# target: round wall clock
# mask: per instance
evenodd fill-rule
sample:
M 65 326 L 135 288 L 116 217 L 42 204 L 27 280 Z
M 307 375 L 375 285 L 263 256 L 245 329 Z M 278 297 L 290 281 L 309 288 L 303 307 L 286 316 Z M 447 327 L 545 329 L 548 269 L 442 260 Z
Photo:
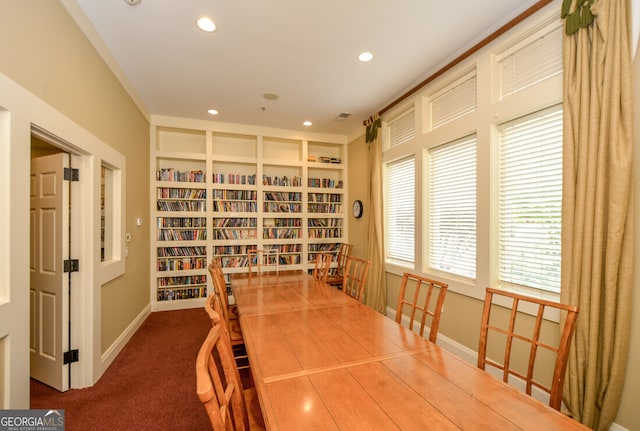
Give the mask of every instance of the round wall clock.
M 353 209 L 352 207 L 353 215 L 355 218 L 359 218 L 362 216 L 363 212 L 363 205 L 361 200 L 355 200 L 353 203 Z

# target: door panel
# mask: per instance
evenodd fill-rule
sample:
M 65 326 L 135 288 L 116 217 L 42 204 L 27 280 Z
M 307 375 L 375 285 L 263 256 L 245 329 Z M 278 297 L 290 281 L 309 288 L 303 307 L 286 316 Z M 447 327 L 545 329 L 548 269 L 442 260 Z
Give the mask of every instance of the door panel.
M 69 156 L 65 152 L 33 159 L 31 170 L 31 260 L 30 264 L 31 270 L 31 376 L 40 381 L 61 391 L 66 391 L 68 387 L 69 367 L 64 365 L 64 352 L 68 345 L 68 292 L 69 275 L 63 272 L 63 260 L 68 258 L 69 238 L 69 193 L 68 186 L 64 179 L 64 167 L 69 166 Z

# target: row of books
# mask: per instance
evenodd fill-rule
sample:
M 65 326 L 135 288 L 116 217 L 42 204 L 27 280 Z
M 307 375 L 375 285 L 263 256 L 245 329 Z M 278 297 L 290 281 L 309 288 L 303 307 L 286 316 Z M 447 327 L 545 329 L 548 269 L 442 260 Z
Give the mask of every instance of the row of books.
M 253 227 L 253 228 L 257 227 L 257 218 L 213 218 L 215 228 L 216 227 Z
M 309 229 L 309 238 L 342 238 L 342 229 Z
M 205 179 L 205 176 L 202 170 L 182 171 L 178 171 L 173 168 L 165 168 L 157 170 L 156 175 L 156 181 L 192 182 L 197 183 L 203 183 Z
M 263 219 L 263 227 L 297 227 L 301 226 L 301 218 L 275 218 L 273 219 Z
M 199 227 L 203 228 L 206 227 L 206 217 L 157 217 L 157 226 L 160 228 L 184 228 Z
M 275 213 L 300 213 L 302 209 L 301 204 L 297 203 L 284 203 L 268 202 L 264 202 L 264 212 Z
M 173 289 L 161 289 L 157 291 L 157 301 L 167 301 L 188 299 L 201 298 L 205 298 L 207 295 L 205 286 L 197 288 L 189 287 L 191 288 Z
M 257 203 L 254 201 L 213 201 L 213 210 L 217 212 L 257 212 Z
M 264 228 L 263 231 L 263 239 L 297 239 L 301 237 L 300 227 L 296 229 L 288 228 Z
M 308 202 L 342 202 L 342 194 L 324 193 L 308 193 Z
M 177 211 L 175 212 L 183 211 L 202 212 L 206 211 L 206 205 L 205 201 L 196 201 L 198 200 L 191 201 L 187 200 L 169 201 L 162 201 L 158 200 L 157 203 L 157 210 L 160 211 Z
M 254 245 L 223 245 L 219 246 L 215 246 L 213 250 L 215 255 L 221 255 L 224 259 L 224 255 L 247 255 L 247 248 L 252 249 L 257 247 Z
M 264 201 L 272 201 L 293 202 L 302 202 L 302 193 L 296 192 L 264 192 Z
M 158 288 L 178 286 L 202 285 L 206 285 L 207 281 L 207 276 L 204 274 L 199 274 L 197 275 L 171 276 L 167 277 L 159 277 L 157 280 L 158 284 Z
M 182 270 L 203 269 L 207 267 L 208 263 L 206 257 L 200 257 L 196 258 L 166 258 L 157 260 L 157 271 L 175 271 Z
M 302 179 L 297 176 L 292 177 L 284 176 L 271 176 L 263 175 L 263 185 L 277 186 L 296 187 L 300 187 L 302 184 Z
M 256 175 L 254 174 L 247 175 L 247 174 L 226 174 L 213 173 L 213 183 L 220 184 L 229 184 L 252 185 L 256 185 Z
M 206 247 L 202 246 L 185 246 L 183 247 L 161 247 L 157 248 L 157 257 L 171 257 L 194 256 L 207 256 Z
M 325 227 L 337 227 L 341 228 L 343 220 L 336 218 L 308 218 L 308 227 L 316 227 L 320 228 Z
M 308 203 L 308 212 L 313 213 L 342 213 L 342 203 Z
M 213 191 L 213 199 L 216 200 L 251 200 L 255 201 L 257 198 L 257 191 L 253 190 L 223 190 L 217 189 Z
M 159 187 L 157 190 L 157 199 L 206 199 L 206 189 L 179 188 L 175 188 Z
M 309 244 L 309 245 L 308 249 L 309 253 L 322 252 L 327 252 L 336 253 L 339 251 L 341 244 L 339 243 L 332 243 L 330 244 Z M 312 260 L 311 258 L 310 261 Z
M 335 180 L 331 178 L 308 178 L 308 187 L 313 188 L 343 188 L 343 180 Z
M 206 240 L 206 230 L 178 230 L 173 229 L 169 230 L 160 230 L 157 235 L 157 241 L 187 241 L 202 240 Z
M 215 229 L 214 232 L 214 240 L 229 240 L 252 239 L 257 239 L 257 234 L 256 229 Z

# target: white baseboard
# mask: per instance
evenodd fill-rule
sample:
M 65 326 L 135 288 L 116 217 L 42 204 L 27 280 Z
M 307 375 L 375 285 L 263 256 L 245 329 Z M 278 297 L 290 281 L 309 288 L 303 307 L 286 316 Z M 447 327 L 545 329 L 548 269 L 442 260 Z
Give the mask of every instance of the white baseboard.
M 147 305 L 136 317 L 104 353 L 101 355 L 98 374 L 96 373 L 94 384 L 95 384 L 116 358 L 147 317 L 148 317 L 151 311 L 150 305 Z

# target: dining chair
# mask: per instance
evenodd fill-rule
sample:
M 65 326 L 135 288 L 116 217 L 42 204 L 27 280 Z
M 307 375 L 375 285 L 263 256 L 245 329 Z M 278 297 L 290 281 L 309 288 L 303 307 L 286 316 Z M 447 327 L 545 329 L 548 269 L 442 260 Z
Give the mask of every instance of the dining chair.
M 413 330 L 414 321 L 420 318 L 420 336 L 424 336 L 424 331 L 425 327 L 429 322 L 429 340 L 434 343 L 436 342 L 440 318 L 443 308 L 445 296 L 447 292 L 448 284 L 418 275 L 405 272 L 402 279 L 398 300 L 395 319 L 397 323 L 402 323 L 403 311 L 407 306 L 410 310 L 409 319 L 409 329 Z
M 561 409 L 563 386 L 571 340 L 575 327 L 579 307 L 559 303 L 487 287 L 482 317 L 478 355 L 478 367 L 483 370 L 489 365 L 502 371 L 502 380 L 508 383 L 510 375 L 525 381 L 525 393 L 531 396 L 532 386 L 549 394 L 549 406 L 557 410 Z M 547 309 L 554 309 L 564 314 L 559 343 L 553 343 L 541 340 L 541 328 L 544 314 Z M 551 384 L 544 384 L 534 374 L 535 361 L 540 353 L 539 349 L 544 349 L 556 357 Z M 519 345 L 529 345 L 527 374 L 513 369 L 512 352 L 514 341 Z M 491 311 L 497 311 L 495 307 L 504 307 L 510 304 L 509 318 L 499 323 L 497 318 L 491 319 Z M 502 363 L 487 358 L 489 338 L 491 339 L 492 352 L 501 351 L 505 354 Z M 524 312 L 519 310 L 519 306 L 532 307 L 528 312 L 533 316 L 526 316 Z M 534 316 L 535 320 L 528 324 L 525 318 Z M 500 306 L 493 301 L 498 301 Z
M 216 311 L 223 317 L 227 330 L 234 355 L 239 368 L 243 370 L 249 369 L 249 364 L 243 337 L 239 320 L 239 315 L 235 304 L 229 305 L 228 298 L 227 288 L 222 269 L 220 256 L 214 256 L 208 268 L 211 276 L 214 292 L 208 296 L 205 302 L 205 309 L 211 318 L 210 311 L 215 310 L 214 300 L 219 303 L 219 309 Z
M 341 286 L 343 282 L 343 276 L 346 264 L 346 260 L 350 257 L 353 246 L 352 244 L 345 243 L 341 243 L 338 253 L 337 258 L 337 266 L 331 269 L 326 281 L 325 282 L 330 285 L 335 286 Z
M 364 290 L 370 265 L 370 261 L 353 257 L 349 257 L 346 262 L 342 288 L 343 292 L 362 302 L 364 299 Z
M 267 249 L 251 249 L 247 250 L 248 258 L 248 263 L 249 273 L 256 272 L 259 274 L 265 272 L 278 272 L 279 266 L 279 250 L 276 248 L 269 248 Z
M 329 253 L 321 253 L 316 254 L 314 267 L 312 276 L 313 275 L 314 279 L 319 280 L 326 283 L 327 278 L 329 273 L 330 266 L 333 260 L 333 254 Z
M 256 394 L 255 388 L 243 389 L 238 370 L 232 354 L 230 342 L 220 316 L 214 311 L 212 315 L 213 324 L 197 355 L 196 362 L 196 392 L 206 411 L 214 431 L 235 430 L 241 431 L 250 430 L 264 430 L 265 426 Z

